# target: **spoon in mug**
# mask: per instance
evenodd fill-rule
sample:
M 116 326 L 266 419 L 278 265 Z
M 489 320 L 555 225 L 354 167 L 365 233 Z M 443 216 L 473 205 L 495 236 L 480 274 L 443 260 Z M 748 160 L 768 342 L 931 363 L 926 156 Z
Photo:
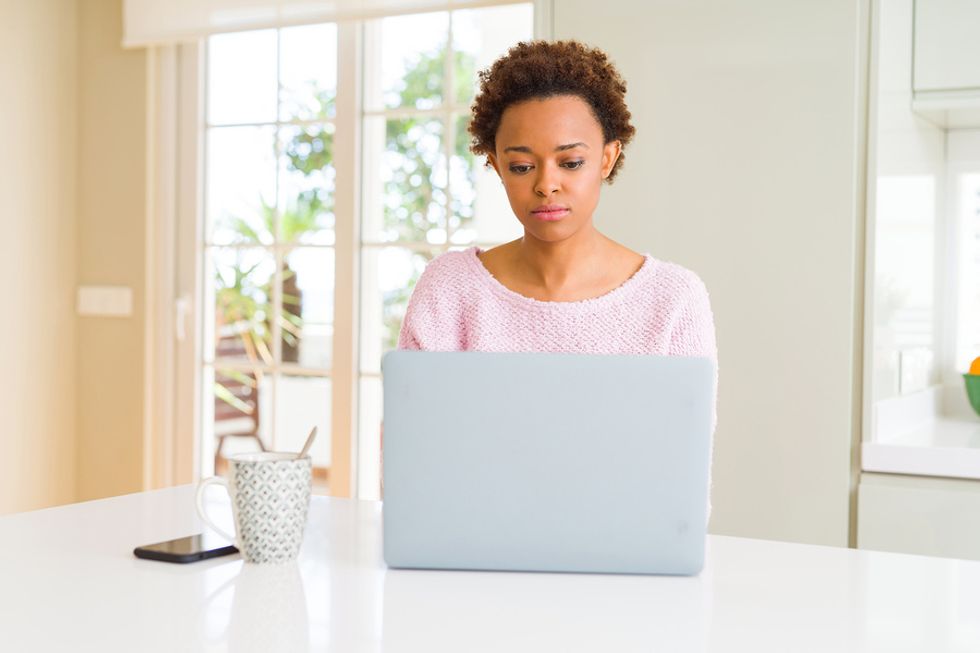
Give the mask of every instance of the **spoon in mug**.
M 318 427 L 314 426 L 311 431 L 301 451 L 296 457 L 298 459 L 303 458 L 308 452 L 315 438 L 317 432 L 317 428 Z

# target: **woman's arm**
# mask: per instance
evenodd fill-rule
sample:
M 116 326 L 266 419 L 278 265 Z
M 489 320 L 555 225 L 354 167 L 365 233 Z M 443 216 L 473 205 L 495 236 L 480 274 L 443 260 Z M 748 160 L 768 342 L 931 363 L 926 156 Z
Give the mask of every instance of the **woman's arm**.
M 715 363 L 714 394 L 712 402 L 711 431 L 709 443 L 708 491 L 707 519 L 710 519 L 712 509 L 711 496 L 714 434 L 717 424 L 718 356 L 713 314 L 710 304 L 710 299 L 705 285 L 700 279 L 696 279 L 696 283 L 690 283 L 688 297 L 675 322 L 671 337 L 670 355 L 708 357 Z
M 717 348 L 713 314 L 708 293 L 705 285 L 699 278 L 691 283 L 682 307 L 674 323 L 671 335 L 670 348 L 670 355 L 679 356 L 699 356 L 708 357 L 717 363 Z

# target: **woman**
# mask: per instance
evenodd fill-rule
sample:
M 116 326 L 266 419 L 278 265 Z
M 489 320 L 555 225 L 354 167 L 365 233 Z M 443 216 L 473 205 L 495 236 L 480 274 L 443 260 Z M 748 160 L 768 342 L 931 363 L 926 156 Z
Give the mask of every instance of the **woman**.
M 713 318 L 705 285 L 696 274 L 678 265 L 637 253 L 599 233 L 592 220 L 603 182 L 611 183 L 624 162 L 623 150 L 635 133 L 624 98 L 626 85 L 605 54 L 575 41 L 522 41 L 480 74 L 480 90 L 472 106 L 471 151 L 483 155 L 502 181 L 515 216 L 523 225 L 524 237 L 485 251 L 477 247 L 441 255 L 428 264 L 412 293 L 399 337 L 399 348 L 441 351 L 525 351 L 696 356 L 717 358 Z

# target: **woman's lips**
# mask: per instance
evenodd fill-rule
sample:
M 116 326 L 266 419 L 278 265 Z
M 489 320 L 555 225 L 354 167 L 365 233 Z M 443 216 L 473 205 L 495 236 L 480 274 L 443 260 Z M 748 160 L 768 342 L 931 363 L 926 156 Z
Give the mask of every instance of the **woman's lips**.
M 538 210 L 532 211 L 532 215 L 538 219 L 544 221 L 556 221 L 561 219 L 570 212 L 569 209 L 562 208 L 558 209 Z

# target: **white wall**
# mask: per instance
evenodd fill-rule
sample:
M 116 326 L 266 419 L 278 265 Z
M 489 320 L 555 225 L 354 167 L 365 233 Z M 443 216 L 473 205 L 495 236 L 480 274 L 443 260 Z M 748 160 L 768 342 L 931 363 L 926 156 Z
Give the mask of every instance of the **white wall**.
M 0 360 L 3 376 L 0 386 L 0 514 L 73 501 L 75 494 L 75 322 L 74 318 L 76 105 L 76 6 L 74 0 L 0 0 L 0 142 L 3 146 L 0 161 L 0 289 Z
M 715 452 L 712 533 L 836 545 L 848 545 L 851 494 L 855 479 L 852 451 L 859 431 L 863 241 L 863 98 L 860 91 L 868 29 L 866 3 L 860 0 L 716 2 L 708 0 L 659 0 L 655 2 L 559 0 L 554 9 L 555 38 L 579 38 L 608 52 L 628 82 L 627 98 L 638 131 L 616 183 L 605 190 L 596 217 L 598 227 L 627 245 L 696 270 L 708 286 L 715 316 L 719 350 L 719 400 Z

